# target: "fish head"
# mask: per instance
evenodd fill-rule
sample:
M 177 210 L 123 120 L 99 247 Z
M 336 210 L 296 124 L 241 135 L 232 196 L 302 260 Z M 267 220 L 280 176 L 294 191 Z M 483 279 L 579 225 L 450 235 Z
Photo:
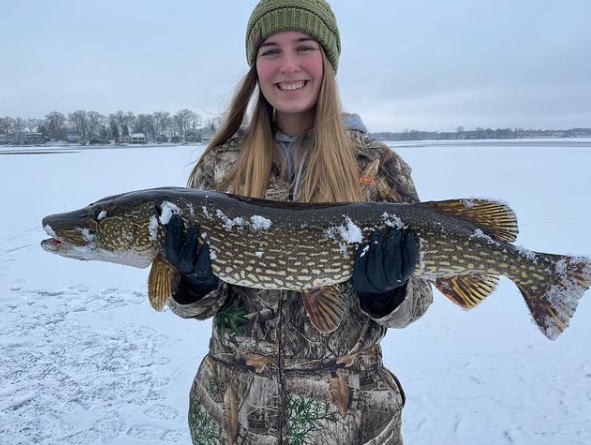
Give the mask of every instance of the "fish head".
M 163 224 L 169 221 L 162 221 L 164 211 L 162 205 L 158 205 L 151 199 L 130 193 L 102 199 L 78 210 L 46 216 L 42 221 L 43 228 L 52 237 L 41 242 L 42 249 L 65 257 L 83 260 L 112 262 L 142 268 L 149 266 L 159 251 L 164 233 Z

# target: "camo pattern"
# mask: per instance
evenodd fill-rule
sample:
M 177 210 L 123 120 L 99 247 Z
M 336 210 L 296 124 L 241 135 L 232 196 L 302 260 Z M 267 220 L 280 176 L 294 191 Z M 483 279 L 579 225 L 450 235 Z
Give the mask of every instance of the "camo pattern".
M 395 311 L 380 319 L 374 319 L 360 308 L 356 294 L 349 282 L 324 289 L 320 292 L 338 292 L 347 309 L 339 329 L 329 334 L 321 334 L 309 323 L 300 293 L 289 291 L 269 291 L 232 286 L 222 282 L 216 289 L 195 303 L 181 304 L 172 298 L 167 302 L 172 311 L 181 317 L 203 319 L 213 317 L 210 351 L 200 366 L 190 393 L 189 424 L 194 445 L 241 444 L 297 445 L 310 444 L 352 444 L 401 445 L 401 415 L 405 397 L 398 381 L 382 364 L 380 343 L 388 328 L 403 328 L 423 315 L 433 300 L 430 283 L 413 277 L 409 283 L 405 300 Z M 359 131 L 348 131 L 357 151 L 361 184 L 367 201 L 418 202 L 409 166 L 387 146 Z M 219 184 L 235 163 L 240 149 L 240 138 L 236 137 L 217 149 L 205 159 L 194 187 L 221 191 Z M 276 174 L 271 178 L 267 199 L 288 200 L 291 183 Z

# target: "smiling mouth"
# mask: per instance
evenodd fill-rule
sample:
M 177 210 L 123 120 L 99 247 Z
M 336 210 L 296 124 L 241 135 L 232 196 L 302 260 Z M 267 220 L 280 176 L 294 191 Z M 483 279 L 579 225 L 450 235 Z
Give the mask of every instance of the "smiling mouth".
M 293 91 L 301 89 L 307 85 L 308 81 L 300 81 L 298 82 L 286 83 L 284 82 L 278 83 L 277 86 L 280 90 L 285 91 Z

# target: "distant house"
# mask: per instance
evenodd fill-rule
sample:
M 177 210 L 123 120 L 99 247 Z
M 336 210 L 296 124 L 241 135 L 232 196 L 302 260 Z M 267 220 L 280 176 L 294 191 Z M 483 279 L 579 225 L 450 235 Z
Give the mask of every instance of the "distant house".
M 81 132 L 77 131 L 72 131 L 67 134 L 67 142 L 71 144 L 76 144 L 81 142 L 82 138 Z
M 3 134 L 0 134 L 0 145 L 6 145 L 8 143 L 8 139 L 7 135 Z
M 129 137 L 131 138 L 130 141 L 131 144 L 146 144 L 146 138 L 145 133 L 134 133 Z
M 36 145 L 43 144 L 45 141 L 43 136 L 42 133 L 36 132 L 29 132 L 24 134 L 24 145 Z
M 105 137 L 95 133 L 89 135 L 88 143 L 91 145 L 107 145 L 110 143 L 109 139 Z

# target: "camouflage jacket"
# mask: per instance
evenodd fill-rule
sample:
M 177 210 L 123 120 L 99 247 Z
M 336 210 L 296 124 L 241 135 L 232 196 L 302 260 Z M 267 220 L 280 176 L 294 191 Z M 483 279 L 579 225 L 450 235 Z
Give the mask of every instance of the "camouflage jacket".
M 384 318 L 374 319 L 360 308 L 356 294 L 349 282 L 336 286 L 347 310 L 339 329 L 329 334 L 321 334 L 309 322 L 299 292 L 279 290 L 274 291 L 237 287 L 221 282 L 217 288 L 195 303 L 181 304 L 171 297 L 167 305 L 180 317 L 202 319 L 213 317 L 210 351 L 201 364 L 190 393 L 189 424 L 194 444 L 402 444 L 400 433 L 403 392 L 396 378 L 382 366 L 380 343 L 388 328 L 403 328 L 423 315 L 432 301 L 432 291 L 428 282 L 411 277 L 404 302 Z M 356 146 L 360 180 L 367 201 L 413 202 L 418 200 L 408 165 L 384 144 L 370 138 L 362 131 L 348 130 Z M 235 164 L 240 147 L 240 138 L 236 137 L 212 152 L 203 162 L 196 187 L 218 191 L 221 180 Z M 278 175 L 271 178 L 268 199 L 287 200 L 290 194 L 290 182 Z

